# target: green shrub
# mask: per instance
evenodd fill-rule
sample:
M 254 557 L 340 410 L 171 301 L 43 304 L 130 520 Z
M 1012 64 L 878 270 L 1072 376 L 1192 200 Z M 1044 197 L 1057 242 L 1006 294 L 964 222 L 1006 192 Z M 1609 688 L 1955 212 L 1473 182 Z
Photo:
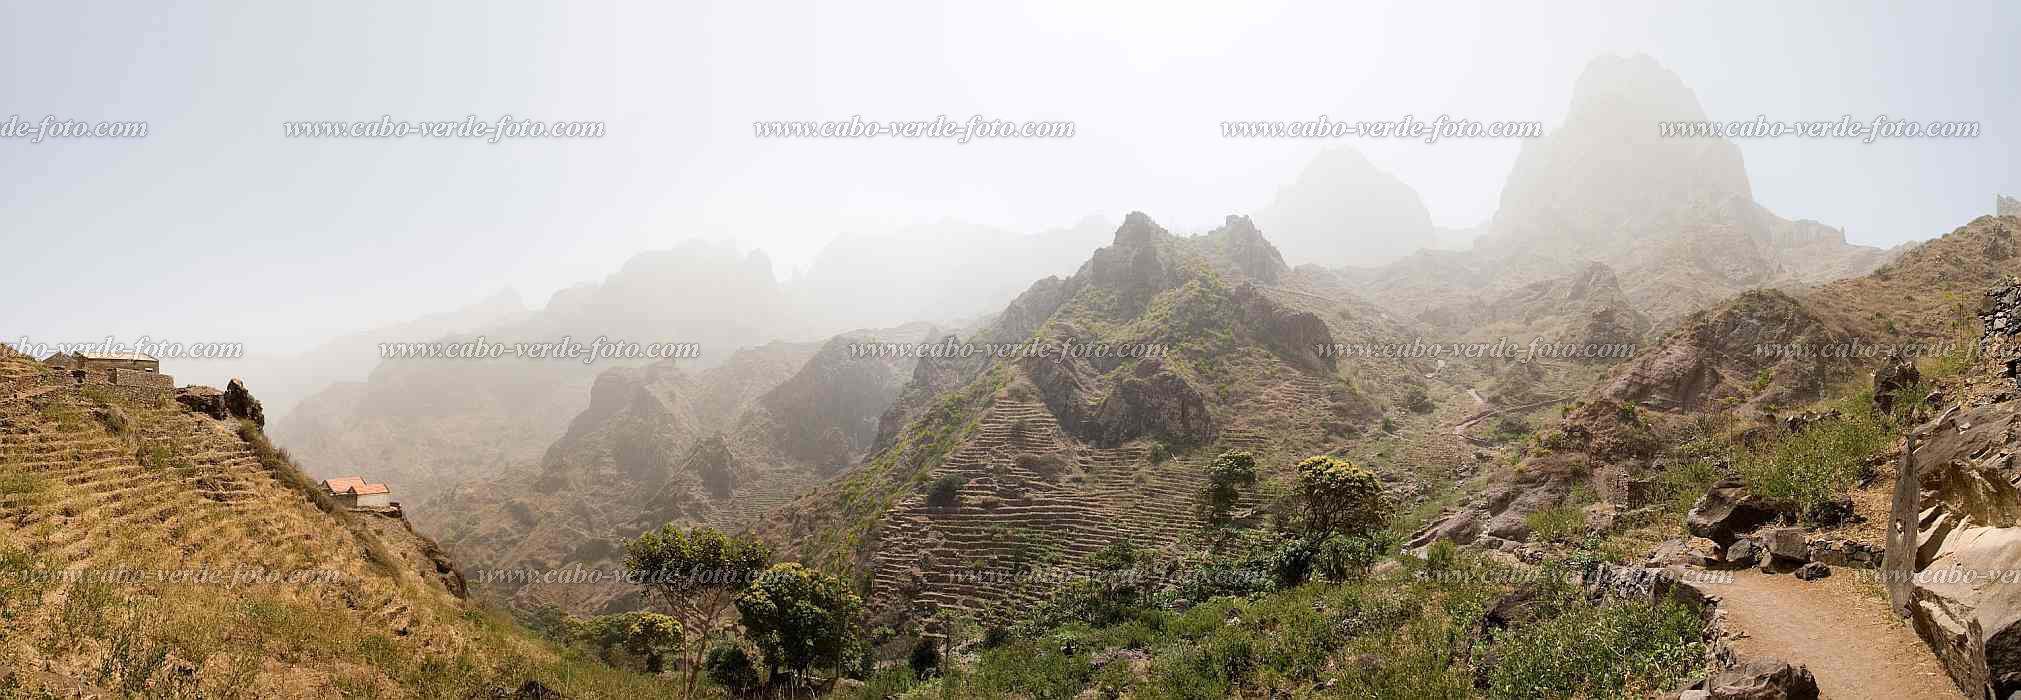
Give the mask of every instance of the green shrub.
M 758 688 L 760 681 L 757 667 L 749 656 L 741 647 L 731 644 L 723 644 L 710 648 L 705 657 L 704 666 L 707 676 L 715 685 L 733 693 L 742 694 L 748 693 Z
M 960 502 L 960 490 L 967 484 L 967 479 L 959 475 L 949 474 L 934 480 L 929 486 L 927 502 L 932 507 L 942 509 L 950 509 L 958 506 Z
M 1672 602 L 1659 607 L 1634 602 L 1601 606 L 1567 605 L 1556 614 L 1507 630 L 1495 638 L 1495 665 L 1487 672 L 1490 696 L 1501 698 L 1617 698 L 1644 697 L 1673 689 L 1698 668 L 1704 659 L 1703 622 L 1696 612 Z
M 1429 413 L 1434 410 L 1435 405 L 1422 386 L 1414 386 L 1407 390 L 1402 406 L 1415 413 Z
M 942 662 L 939 645 L 934 638 L 921 638 L 915 643 L 908 657 L 908 666 L 915 678 L 929 678 L 937 674 Z
M 1570 502 L 1540 509 L 1525 516 L 1524 521 L 1539 541 L 1550 542 L 1562 542 L 1581 532 L 1585 524 L 1584 509 Z
M 1890 435 L 1878 422 L 1866 417 L 1850 416 L 1815 422 L 1794 433 L 1782 432 L 1739 456 L 1738 470 L 1754 492 L 1766 498 L 1791 503 L 1801 512 L 1815 512 L 1855 486 L 1873 477 L 1875 472 L 1867 460 L 1887 446 Z

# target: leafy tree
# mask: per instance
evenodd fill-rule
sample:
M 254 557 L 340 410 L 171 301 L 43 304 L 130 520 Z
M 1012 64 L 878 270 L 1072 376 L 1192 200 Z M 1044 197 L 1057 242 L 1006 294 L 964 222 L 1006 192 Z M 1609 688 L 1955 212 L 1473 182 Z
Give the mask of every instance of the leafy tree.
M 755 665 L 743 648 L 732 644 L 723 644 L 711 648 L 707 654 L 704 665 L 709 678 L 717 685 L 736 694 L 749 693 L 757 688 L 760 680 Z
M 1211 526 L 1224 526 L 1229 520 L 1231 510 L 1239 498 L 1241 489 L 1253 485 L 1257 479 L 1255 460 L 1249 452 L 1229 451 L 1215 458 L 1208 466 L 1208 485 L 1203 496 L 1206 519 Z
M 635 582 L 645 586 L 665 604 L 684 632 L 682 650 L 685 695 L 692 698 L 701 667 L 701 656 L 708 643 L 722 630 L 726 615 L 739 596 L 771 559 L 770 549 L 756 541 L 728 536 L 712 528 L 698 528 L 685 532 L 671 524 L 626 543 L 626 569 Z
M 1334 534 L 1361 535 L 1385 527 L 1390 517 L 1390 510 L 1379 480 L 1371 471 L 1342 459 L 1323 455 L 1310 458 L 1298 464 L 1296 500 L 1304 535 L 1318 542 Z
M 839 663 L 848 643 L 848 625 L 861 607 L 861 601 L 841 579 L 791 562 L 775 565 L 761 575 L 735 602 L 742 622 L 750 639 L 764 656 L 773 676 L 783 667 L 801 677 L 814 663 Z

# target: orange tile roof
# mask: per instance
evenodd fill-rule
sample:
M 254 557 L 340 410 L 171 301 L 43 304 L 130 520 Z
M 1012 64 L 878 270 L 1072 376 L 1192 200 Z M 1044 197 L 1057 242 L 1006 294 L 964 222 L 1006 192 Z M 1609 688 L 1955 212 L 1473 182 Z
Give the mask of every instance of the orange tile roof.
M 347 491 L 354 486 L 361 486 L 365 484 L 363 478 L 358 476 L 344 476 L 325 480 L 323 483 L 326 489 L 333 493 L 342 493 Z
M 374 495 L 390 493 L 390 489 L 384 484 L 361 484 L 350 487 L 350 492 L 355 495 Z

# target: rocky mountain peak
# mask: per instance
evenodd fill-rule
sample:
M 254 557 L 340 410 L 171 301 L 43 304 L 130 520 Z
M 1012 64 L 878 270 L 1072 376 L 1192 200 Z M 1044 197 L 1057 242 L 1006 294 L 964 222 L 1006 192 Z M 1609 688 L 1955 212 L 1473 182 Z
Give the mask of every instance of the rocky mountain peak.
M 1633 238 L 1641 224 L 1669 210 L 1696 203 L 1719 202 L 1737 196 L 1752 200 L 1751 187 L 1738 146 L 1724 139 L 1661 137 L 1660 123 L 1708 119 L 1694 92 L 1675 74 L 1645 55 L 1600 58 L 1590 63 L 1575 84 L 1573 100 L 1564 123 L 1545 137 L 1525 142 L 1509 178 L 1495 220 L 1497 228 L 1535 236 L 1558 235 L 1577 243 L 1620 242 Z
M 1289 269 L 1277 247 L 1266 239 L 1248 216 L 1228 215 L 1224 221 L 1223 226 L 1210 233 L 1209 237 L 1218 243 L 1227 259 L 1246 276 L 1267 283 L 1277 282 Z
M 1158 238 L 1169 234 L 1166 230 L 1157 224 L 1146 214 L 1140 211 L 1132 211 L 1126 216 L 1122 225 L 1116 230 L 1112 245 L 1116 247 L 1139 247 L 1147 245 Z
M 1996 195 L 1996 216 L 2012 216 L 2021 217 L 2021 201 L 2014 198 L 2002 195 Z

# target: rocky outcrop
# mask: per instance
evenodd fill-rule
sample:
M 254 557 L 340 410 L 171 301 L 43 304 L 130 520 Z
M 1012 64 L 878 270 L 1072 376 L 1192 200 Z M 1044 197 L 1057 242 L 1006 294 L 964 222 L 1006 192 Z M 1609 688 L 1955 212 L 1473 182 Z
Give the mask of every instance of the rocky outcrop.
M 214 419 L 225 420 L 230 415 L 225 405 L 223 392 L 213 387 L 203 386 L 190 386 L 179 389 L 174 397 L 176 401 L 189 411 L 209 416 Z
M 1788 405 L 1815 399 L 1850 374 L 1852 364 L 1830 351 L 1853 347 L 1850 337 L 1811 313 L 1803 304 L 1778 290 L 1749 291 L 1717 308 L 1693 315 L 1655 347 L 1614 372 L 1601 391 L 1601 396 L 1669 411 L 1693 411 L 1720 404 Z
M 2021 217 L 2021 201 L 2014 198 L 2003 195 L 1996 195 L 1996 216 L 2008 216 Z
M 878 348 L 875 339 L 846 334 L 829 340 L 797 373 L 761 397 L 760 403 L 770 414 L 776 445 L 793 458 L 839 470 L 856 454 L 868 450 L 877 437 L 881 415 L 894 404 L 912 370 L 908 363 L 916 361 L 901 353 L 864 352 L 863 348 Z
M 1971 696 L 2006 697 L 2021 690 L 2021 584 L 2012 573 L 2021 567 L 2021 491 L 2016 488 L 2015 444 L 2021 439 L 2020 402 L 2009 401 L 1965 410 L 1954 408 L 1925 428 L 1927 441 L 1912 440 L 1899 469 L 1883 577 L 1892 603 L 1931 647 L 1949 674 Z
M 1113 446 L 1141 436 L 1151 436 L 1179 445 L 1203 444 L 1212 440 L 1217 432 L 1202 393 L 1183 377 L 1167 369 L 1155 358 L 1140 359 L 1128 376 L 1116 380 L 1105 391 L 1103 375 L 1082 358 L 1052 354 L 1025 358 L 1021 365 L 1047 407 L 1070 434 L 1099 446 Z
M 218 420 L 249 420 L 264 428 L 265 424 L 264 410 L 259 400 L 253 397 L 240 379 L 233 378 L 224 391 L 208 386 L 191 386 L 178 389 L 174 396 L 175 401 L 189 411 L 206 415 Z
M 1530 513 L 1562 503 L 1579 484 L 1585 483 L 1587 475 L 1575 461 L 1554 456 L 1525 462 L 1524 467 L 1511 477 L 1488 486 L 1456 511 L 1440 517 L 1413 535 L 1406 545 L 1412 549 L 1424 547 L 1440 540 L 1448 540 L 1461 545 L 1473 545 L 1494 549 L 1506 549 L 1531 538 L 1531 528 L 1525 520 Z
M 1589 596 L 1597 600 L 1625 601 L 1651 605 L 1676 603 L 1695 611 L 1709 615 L 1718 598 L 1687 579 L 1681 570 L 1667 567 L 1632 567 L 1599 562 L 1583 573 L 1584 585 Z
M 1872 388 L 1873 400 L 1877 409 L 1884 415 L 1892 414 L 1897 401 L 1902 398 L 1903 392 L 1917 388 L 1921 383 L 1921 375 L 1913 360 L 1898 353 L 1890 353 L 1884 360 L 1880 368 L 1874 372 Z
M 1112 290 L 1128 302 L 1141 305 L 1157 293 L 1168 287 L 1173 276 L 1159 250 L 1158 242 L 1170 237 L 1169 233 L 1141 212 L 1131 212 L 1116 232 L 1112 244 L 1096 251 L 1077 277 L 1092 285 Z

